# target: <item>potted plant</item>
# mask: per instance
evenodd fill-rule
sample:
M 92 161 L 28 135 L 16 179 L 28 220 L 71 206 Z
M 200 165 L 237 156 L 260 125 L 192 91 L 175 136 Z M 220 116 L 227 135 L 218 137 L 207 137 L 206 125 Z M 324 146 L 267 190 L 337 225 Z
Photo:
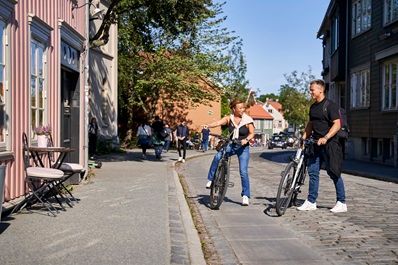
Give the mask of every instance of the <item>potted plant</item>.
M 50 125 L 44 126 L 46 125 L 41 125 L 35 128 L 34 127 L 34 132 L 37 136 L 38 146 L 41 147 L 47 147 L 48 145 L 49 136 L 51 132 L 51 128 Z

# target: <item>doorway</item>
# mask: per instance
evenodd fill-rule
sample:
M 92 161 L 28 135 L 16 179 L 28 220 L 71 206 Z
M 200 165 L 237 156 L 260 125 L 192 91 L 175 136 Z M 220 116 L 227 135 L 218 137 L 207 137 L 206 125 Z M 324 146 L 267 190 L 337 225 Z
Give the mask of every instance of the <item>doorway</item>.
M 69 69 L 63 66 L 61 69 L 61 146 L 72 148 L 76 151 L 69 153 L 64 161 L 78 163 L 79 161 L 79 142 L 80 128 L 79 124 L 80 118 L 80 104 L 79 73 Z

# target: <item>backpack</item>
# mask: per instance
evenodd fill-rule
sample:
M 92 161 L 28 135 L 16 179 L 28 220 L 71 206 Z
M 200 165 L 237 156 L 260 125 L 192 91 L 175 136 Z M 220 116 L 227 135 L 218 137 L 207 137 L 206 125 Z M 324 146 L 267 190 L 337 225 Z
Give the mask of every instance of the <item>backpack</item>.
M 169 134 L 166 128 L 163 128 L 159 133 L 160 137 L 163 139 L 167 138 L 167 137 Z
M 347 120 L 346 111 L 342 108 L 340 106 L 338 110 L 341 126 L 340 130 L 337 133 L 338 138 L 344 140 L 348 140 L 349 134 L 350 132 Z M 327 108 L 329 104 L 329 100 L 326 100 L 323 106 L 323 112 L 324 116 L 328 121 L 327 112 Z

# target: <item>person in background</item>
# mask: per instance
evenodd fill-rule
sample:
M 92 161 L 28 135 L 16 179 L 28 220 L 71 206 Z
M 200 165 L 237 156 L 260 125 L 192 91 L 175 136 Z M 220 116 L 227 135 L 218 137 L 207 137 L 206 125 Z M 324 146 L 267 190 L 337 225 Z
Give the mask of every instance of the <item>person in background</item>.
M 317 209 L 316 201 L 318 196 L 319 180 L 319 176 L 322 163 L 325 162 L 327 172 L 334 184 L 336 192 L 336 205 L 329 211 L 336 213 L 347 212 L 347 206 L 345 202 L 345 189 L 343 180 L 341 176 L 341 172 L 343 155 L 341 144 L 336 134 L 341 128 L 339 111 L 339 107 L 333 102 L 328 100 L 325 95 L 325 84 L 323 80 L 314 80 L 310 82 L 310 93 L 315 102 L 311 105 L 309 113 L 309 121 L 306 126 L 303 134 L 302 139 L 307 139 L 311 137 L 318 143 L 314 147 L 314 154 L 310 157 L 307 165 L 309 178 L 309 191 L 306 201 L 296 210 L 305 211 L 311 211 Z M 329 103 L 326 108 L 324 106 L 327 99 Z
M 176 132 L 177 148 L 179 155 L 178 161 L 184 163 L 185 163 L 186 154 L 187 142 L 189 135 L 189 130 L 187 126 L 185 121 L 182 121 L 177 127 Z M 181 153 L 181 147 L 183 150 L 182 156 Z
M 160 160 L 164 143 L 164 139 L 161 134 L 164 129 L 164 124 L 162 120 L 161 120 L 159 116 L 155 116 L 155 119 L 153 123 L 152 124 L 152 141 L 153 147 L 154 145 L 156 159 Z
M 89 145 L 89 155 L 90 159 L 94 159 L 94 157 L 96 154 L 97 137 L 98 133 L 98 127 L 97 122 L 95 117 L 92 117 L 88 126 Z
M 209 128 L 205 125 L 204 124 L 202 131 L 201 130 L 202 147 L 202 151 L 205 152 L 208 150 L 209 140 L 210 132 Z
M 172 140 L 172 131 L 167 123 L 166 125 L 165 123 L 165 131 L 167 132 L 167 136 L 164 138 L 164 142 L 165 142 L 163 147 L 163 151 L 165 152 L 169 152 L 168 151 L 170 147 L 170 144 Z
M 150 126 L 149 126 L 147 121 L 145 121 L 138 127 L 137 131 L 138 143 L 141 147 L 142 151 L 142 158 L 145 159 L 146 159 L 146 150 L 150 147 L 152 131 Z
M 231 139 L 240 140 L 240 144 L 233 143 L 229 144 L 226 150 L 228 156 L 237 155 L 239 162 L 239 171 L 241 179 L 242 190 L 241 194 L 242 198 L 242 206 L 249 206 L 250 190 L 250 184 L 249 180 L 248 169 L 250 155 L 249 148 L 250 150 L 249 141 L 254 138 L 254 122 L 252 118 L 245 113 L 246 103 L 238 99 L 234 99 L 230 104 L 232 114 L 221 119 L 221 120 L 208 124 L 207 127 L 211 128 L 227 124 Z M 205 188 L 210 188 L 220 161 L 222 157 L 222 152 L 217 152 L 212 161 L 208 174 L 208 181 Z

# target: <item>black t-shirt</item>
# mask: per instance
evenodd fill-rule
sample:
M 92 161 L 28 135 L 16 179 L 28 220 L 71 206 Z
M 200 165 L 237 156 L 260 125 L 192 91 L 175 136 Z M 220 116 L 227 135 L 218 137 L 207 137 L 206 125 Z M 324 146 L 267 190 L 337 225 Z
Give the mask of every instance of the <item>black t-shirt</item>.
M 338 107 L 335 103 L 329 100 L 326 113 L 327 115 L 324 114 L 324 103 L 326 102 L 326 98 L 318 103 L 316 102 L 311 105 L 309 114 L 312 125 L 313 132 L 312 136 L 317 140 L 322 137 L 326 135 L 333 124 L 332 121 L 340 118 L 339 114 Z

